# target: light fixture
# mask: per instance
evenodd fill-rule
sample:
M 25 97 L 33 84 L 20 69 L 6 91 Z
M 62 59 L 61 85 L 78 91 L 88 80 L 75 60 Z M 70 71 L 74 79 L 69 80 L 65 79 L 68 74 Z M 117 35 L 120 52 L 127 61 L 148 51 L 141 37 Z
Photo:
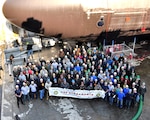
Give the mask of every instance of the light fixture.
M 98 27 L 102 27 L 104 24 L 104 16 L 101 16 L 99 22 L 98 20 L 97 25 Z

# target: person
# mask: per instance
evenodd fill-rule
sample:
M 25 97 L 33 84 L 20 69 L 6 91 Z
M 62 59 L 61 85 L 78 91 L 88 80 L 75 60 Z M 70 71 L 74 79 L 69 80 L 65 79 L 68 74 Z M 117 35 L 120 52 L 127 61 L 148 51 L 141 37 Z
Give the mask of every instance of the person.
M 47 101 L 50 95 L 49 92 L 49 89 L 52 85 L 52 81 L 51 83 L 50 79 L 47 79 L 46 84 L 45 82 L 46 95 L 46 99 Z
M 77 64 L 74 69 L 74 71 L 79 72 L 77 73 L 81 72 L 81 66 L 78 64 Z
M 40 100 L 43 100 L 45 92 L 45 85 L 43 79 L 41 78 L 39 83 L 38 86 L 39 91 L 40 95 Z
M 24 103 L 27 99 L 29 102 L 30 98 L 29 94 L 30 90 L 26 83 L 24 82 L 23 81 L 23 86 L 21 88 L 22 93 L 23 97 L 23 98 Z
M 34 81 L 31 81 L 31 83 L 29 87 L 31 91 L 30 91 L 31 93 L 31 97 L 32 99 L 37 98 L 37 84 L 34 83 Z
M 114 89 L 114 86 L 112 82 L 109 82 L 108 87 L 109 92 L 113 90 L 111 89 Z
M 44 66 L 42 66 L 42 69 L 40 71 L 41 76 L 44 77 L 46 73 L 48 76 L 48 71 L 46 70 Z
M 105 80 L 104 85 L 102 85 L 102 88 L 105 92 L 105 96 L 104 100 L 107 101 L 108 101 L 108 96 L 109 90 L 107 80 L 106 82 Z M 101 80 L 101 82 L 102 82 L 102 81 Z
M 14 60 L 14 55 L 12 53 L 9 58 L 10 62 L 10 64 L 13 64 Z
M 80 87 L 80 90 L 85 90 L 85 85 L 83 80 L 81 80 L 81 83 L 79 87 Z
M 63 58 L 62 62 L 64 66 L 68 64 L 69 62 L 70 64 L 70 59 L 66 56 L 68 55 L 64 56 L 64 60 Z
M 17 38 L 14 42 L 14 47 L 19 47 L 20 45 L 18 40 Z
M 97 79 L 95 79 L 94 84 L 94 90 L 101 90 L 102 88 L 100 84 Z
M 54 59 L 52 64 L 51 64 L 54 72 L 56 72 L 58 65 L 57 61 L 55 60 Z
M 70 89 L 71 89 L 75 90 L 79 88 L 78 85 L 74 79 L 72 79 L 71 82 Z
M 39 59 L 40 63 L 41 66 L 45 66 L 46 62 L 47 61 L 43 58 L 45 57 L 42 57 Z
M 53 78 L 52 84 L 53 82 L 52 87 L 59 87 L 60 86 L 58 82 L 57 78 Z
M 93 90 L 94 88 L 94 86 L 92 82 L 90 82 L 86 89 L 89 90 Z
M 33 47 L 32 49 L 33 45 L 34 44 L 31 44 L 27 43 L 27 56 L 29 59 L 31 55 L 32 59 L 33 59 Z
M 126 95 L 126 100 L 125 104 L 128 110 L 131 106 L 131 104 L 133 96 L 132 89 L 129 89 L 129 91 Z
M 129 86 L 127 84 L 123 89 L 123 91 L 125 94 L 126 95 L 129 91 Z
M 9 65 L 8 63 L 9 71 L 9 75 L 11 76 L 12 75 L 12 71 L 14 60 L 14 55 L 12 53 L 9 57 Z
M 93 81 L 97 80 L 97 76 L 96 76 L 95 72 L 93 72 L 91 78 L 92 80 L 93 78 Z
M 121 53 L 119 59 L 118 60 L 119 62 L 124 61 L 124 55 L 125 54 Z
M 72 74 L 68 74 L 66 80 L 71 86 L 71 79 L 72 81 L 71 75 Z
M 20 72 L 20 74 L 18 78 L 20 80 L 21 84 L 25 81 L 26 81 L 26 76 L 22 73 L 24 72 Z
M 14 82 L 16 82 L 18 78 L 19 74 L 19 72 L 15 66 L 13 69 L 13 72 Z
M 18 85 L 16 85 L 15 88 L 15 95 L 17 99 L 17 105 L 19 109 L 19 102 L 21 101 L 22 104 L 24 104 L 22 98 L 22 94 L 21 90 L 20 90 Z
M 144 94 L 145 94 L 147 90 L 146 89 L 145 82 L 143 82 L 139 89 L 140 96 L 141 94 L 142 96 L 142 101 L 144 101 Z
M 134 88 L 133 90 L 132 88 L 133 94 L 131 105 L 134 107 L 137 106 L 137 105 L 139 101 L 139 93 L 138 93 L 136 88 Z
M 47 73 L 42 77 L 44 81 L 45 84 L 47 80 L 50 79 L 50 78 Z
M 63 59 L 65 55 L 64 51 L 62 50 L 64 49 L 60 49 L 59 53 L 58 53 L 60 58 Z
M 110 91 L 109 92 L 109 104 L 112 105 L 113 105 L 115 97 L 116 97 L 116 93 L 114 88 Z
M 69 83 L 66 81 L 65 77 L 61 83 L 60 87 L 63 88 L 68 88 L 68 90 L 70 86 Z
M 117 97 L 118 97 L 117 100 L 117 105 L 119 108 L 123 108 L 123 103 L 124 101 L 123 100 L 125 96 L 124 92 L 123 94 L 123 90 L 124 89 L 120 88 L 120 92 L 118 92 Z

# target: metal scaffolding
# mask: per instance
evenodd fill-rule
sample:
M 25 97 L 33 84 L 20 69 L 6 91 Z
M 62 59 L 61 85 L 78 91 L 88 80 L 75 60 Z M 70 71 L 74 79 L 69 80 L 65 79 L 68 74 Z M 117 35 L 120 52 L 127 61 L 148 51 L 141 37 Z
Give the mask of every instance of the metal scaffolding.
M 103 51 L 106 55 L 110 55 L 111 57 L 112 58 L 116 56 L 118 57 L 120 54 L 123 54 L 126 58 L 131 59 L 132 59 L 134 55 L 134 51 L 136 40 L 136 38 L 134 38 L 133 48 L 132 46 L 132 48 L 126 45 L 125 42 L 121 44 L 114 44 L 114 40 L 112 41 L 112 45 L 105 45 L 105 41 L 104 39 Z

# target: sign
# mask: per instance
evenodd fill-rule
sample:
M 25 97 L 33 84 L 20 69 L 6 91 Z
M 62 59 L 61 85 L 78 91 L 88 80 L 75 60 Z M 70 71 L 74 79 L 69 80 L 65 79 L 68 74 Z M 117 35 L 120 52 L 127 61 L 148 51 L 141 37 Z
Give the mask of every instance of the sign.
M 105 96 L 105 91 L 101 90 L 78 90 L 68 89 L 55 87 L 51 87 L 49 90 L 49 95 L 51 96 L 66 97 L 76 98 L 83 99 L 87 99 L 100 98 L 104 98 Z

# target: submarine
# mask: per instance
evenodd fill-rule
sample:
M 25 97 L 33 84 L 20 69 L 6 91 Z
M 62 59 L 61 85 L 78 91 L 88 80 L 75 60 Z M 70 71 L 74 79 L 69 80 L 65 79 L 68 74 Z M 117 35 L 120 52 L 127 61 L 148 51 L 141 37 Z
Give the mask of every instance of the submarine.
M 122 38 L 130 39 L 130 37 L 136 36 L 140 38 L 142 35 L 142 39 L 148 39 L 150 35 L 150 1 L 148 0 L 89 0 L 31 0 L 6 0 L 4 4 L 2 9 L 3 13 L 6 18 L 11 24 L 29 31 L 34 32 L 40 35 L 46 36 L 57 37 L 64 39 L 83 41 L 89 41 L 97 39 L 118 39 L 121 41 Z M 143 38 L 144 35 L 147 38 Z

